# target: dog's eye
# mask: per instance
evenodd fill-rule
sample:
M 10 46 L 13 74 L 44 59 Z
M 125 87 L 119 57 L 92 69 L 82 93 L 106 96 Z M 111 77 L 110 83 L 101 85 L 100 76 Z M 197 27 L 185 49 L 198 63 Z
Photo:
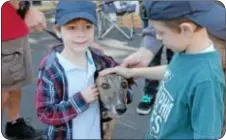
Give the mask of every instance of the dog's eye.
M 121 86 L 124 88 L 128 88 L 128 83 L 124 81 L 124 82 L 121 83 Z
M 102 86 L 103 89 L 109 89 L 110 87 L 110 85 L 106 83 L 103 83 Z

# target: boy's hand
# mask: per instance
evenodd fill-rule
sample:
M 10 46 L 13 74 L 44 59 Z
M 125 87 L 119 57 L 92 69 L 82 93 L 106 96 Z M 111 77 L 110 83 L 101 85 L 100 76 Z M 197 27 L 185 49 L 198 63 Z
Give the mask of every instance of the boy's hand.
M 131 78 L 131 73 L 129 69 L 121 66 L 116 66 L 118 67 L 110 68 L 106 69 L 100 72 L 99 75 L 101 76 L 105 76 L 106 75 L 115 73 L 122 76 L 126 78 Z
M 147 67 L 150 61 L 152 60 L 153 56 L 152 52 L 145 48 L 139 48 L 141 49 L 136 52 L 130 55 L 124 59 L 121 65 L 123 67 L 133 68 L 142 67 Z
M 97 88 L 96 85 L 93 85 L 87 88 L 87 89 L 82 92 L 81 93 L 84 98 L 88 104 L 89 103 L 90 103 L 98 99 L 98 97 L 99 93 Z
M 30 30 L 30 32 L 38 32 L 43 31 L 45 30 L 47 25 L 46 24 L 46 19 L 44 14 L 36 9 L 32 7 L 28 10 L 28 11 L 25 17 L 25 21 Z

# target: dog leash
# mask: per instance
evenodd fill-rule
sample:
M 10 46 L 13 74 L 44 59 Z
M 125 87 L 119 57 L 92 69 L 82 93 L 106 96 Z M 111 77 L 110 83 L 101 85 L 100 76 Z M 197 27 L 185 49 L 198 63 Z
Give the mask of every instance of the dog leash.
M 64 41 L 62 39 L 57 36 L 54 32 L 48 29 L 45 29 L 45 32 L 54 37 L 54 38 L 62 43 Z

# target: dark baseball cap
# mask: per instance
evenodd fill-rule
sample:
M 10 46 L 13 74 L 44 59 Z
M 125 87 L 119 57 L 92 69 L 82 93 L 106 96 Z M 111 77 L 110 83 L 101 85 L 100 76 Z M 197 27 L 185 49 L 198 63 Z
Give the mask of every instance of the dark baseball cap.
M 60 0 L 57 6 L 55 20 L 56 25 L 60 26 L 64 25 L 70 21 L 76 19 L 80 18 L 89 21 L 95 25 L 97 24 L 96 6 L 92 1 L 82 0 Z
M 215 1 L 211 0 L 206 0 L 192 1 L 194 0 L 188 1 L 152 1 L 144 0 L 144 4 L 147 11 L 147 16 L 148 14 L 149 19 L 156 20 L 172 20 L 177 19 L 183 17 L 185 17 L 203 27 L 206 27 L 210 34 L 211 34 L 221 39 L 225 40 L 226 38 L 226 11 L 224 7 L 216 3 Z

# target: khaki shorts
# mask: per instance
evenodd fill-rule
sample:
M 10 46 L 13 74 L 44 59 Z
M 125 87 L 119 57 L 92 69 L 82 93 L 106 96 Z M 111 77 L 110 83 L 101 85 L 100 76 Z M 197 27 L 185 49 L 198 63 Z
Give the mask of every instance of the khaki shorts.
M 2 81 L 1 86 L 2 84 L 2 89 L 7 90 L 21 88 L 26 85 L 32 82 L 32 61 L 31 52 L 28 40 L 28 36 L 27 36 L 8 41 L 3 41 L 2 44 L 1 53 L 2 73 Z

